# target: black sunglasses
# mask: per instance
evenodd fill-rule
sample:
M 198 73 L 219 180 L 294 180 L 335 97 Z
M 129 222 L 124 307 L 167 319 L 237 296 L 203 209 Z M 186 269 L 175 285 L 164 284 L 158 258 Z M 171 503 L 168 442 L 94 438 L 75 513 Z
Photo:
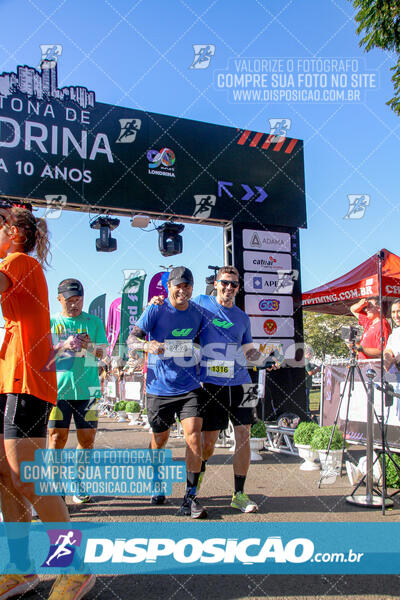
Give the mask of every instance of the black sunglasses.
M 239 287 L 239 282 L 237 281 L 233 281 L 221 279 L 216 281 L 220 283 L 224 286 L 226 286 L 230 285 L 235 289 Z

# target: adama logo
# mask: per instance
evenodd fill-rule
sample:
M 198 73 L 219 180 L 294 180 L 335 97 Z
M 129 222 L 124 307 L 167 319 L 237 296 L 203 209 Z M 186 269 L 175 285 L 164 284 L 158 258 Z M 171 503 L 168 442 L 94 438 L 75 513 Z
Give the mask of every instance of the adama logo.
M 225 320 L 222 321 L 216 318 L 211 322 L 217 327 L 219 327 L 227 329 L 233 326 L 234 324 Z
M 184 337 L 189 335 L 189 334 L 192 330 L 192 328 L 188 328 L 190 329 L 184 329 L 178 330 L 180 329 L 175 329 L 172 331 L 172 335 L 175 337 Z

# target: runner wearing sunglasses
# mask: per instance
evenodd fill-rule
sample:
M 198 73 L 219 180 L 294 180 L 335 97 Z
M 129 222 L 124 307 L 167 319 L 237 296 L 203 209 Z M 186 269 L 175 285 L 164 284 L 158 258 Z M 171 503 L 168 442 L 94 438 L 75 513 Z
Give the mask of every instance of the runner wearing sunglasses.
M 220 431 L 227 428 L 230 419 L 234 427 L 236 445 L 233 464 L 234 476 L 234 491 L 230 506 L 245 513 L 256 512 L 259 506 L 244 493 L 244 486 L 250 462 L 250 426 L 257 421 L 256 410 L 258 399 L 247 368 L 247 360 L 257 360 L 260 355 L 253 345 L 250 329 L 250 320 L 246 313 L 237 307 L 234 302 L 239 289 L 239 272 L 234 266 L 225 266 L 218 271 L 214 285 L 217 296 L 199 295 L 193 301 L 206 309 L 207 314 L 213 313 L 214 317 L 200 333 L 200 341 L 202 356 L 200 379 L 203 383 L 205 394 L 205 405 L 202 432 L 202 464 L 199 485 L 204 477 L 207 460 L 212 456 Z
M 244 486 L 250 462 L 250 427 L 257 420 L 256 409 L 258 402 L 256 387 L 251 381 L 246 361 L 259 362 L 262 356 L 253 346 L 249 316 L 234 304 L 235 298 L 239 290 L 239 272 L 234 266 L 225 266 L 218 271 L 214 285 L 217 296 L 201 295 L 194 298 L 193 302 L 203 307 L 206 324 L 201 327 L 199 337 L 202 355 L 200 377 L 204 390 L 204 405 L 202 435 L 202 465 L 197 488 L 198 492 L 205 473 L 207 460 L 212 456 L 220 431 L 227 428 L 230 419 L 234 427 L 236 445 L 233 465 L 234 475 L 234 492 L 232 497 L 231 506 L 245 513 L 256 512 L 259 506 L 244 493 Z M 161 296 L 151 298 L 151 304 L 162 304 L 165 299 Z

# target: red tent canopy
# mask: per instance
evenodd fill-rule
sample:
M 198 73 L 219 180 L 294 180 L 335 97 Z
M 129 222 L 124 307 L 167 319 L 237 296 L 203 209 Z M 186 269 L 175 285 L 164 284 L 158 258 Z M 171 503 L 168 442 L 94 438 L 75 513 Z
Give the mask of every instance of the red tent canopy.
M 349 307 L 361 298 L 379 295 L 378 258 L 378 252 L 355 268 L 335 280 L 313 289 L 303 294 L 302 299 L 303 309 L 319 312 L 335 314 L 351 314 Z M 383 248 L 382 277 L 382 295 L 384 299 L 400 298 L 400 257 Z

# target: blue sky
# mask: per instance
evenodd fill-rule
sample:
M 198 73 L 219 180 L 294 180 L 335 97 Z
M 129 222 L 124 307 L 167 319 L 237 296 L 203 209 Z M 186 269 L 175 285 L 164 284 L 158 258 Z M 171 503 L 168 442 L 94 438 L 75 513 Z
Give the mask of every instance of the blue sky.
M 246 0 L 146 2 L 140 1 L 100 0 L 95 3 L 48 1 L 0 0 L 0 17 L 3 24 L 0 46 L 0 71 L 15 71 L 18 64 L 39 65 L 41 44 L 61 44 L 63 49 L 59 62 L 59 85 L 82 85 L 96 92 L 97 101 L 269 133 L 271 118 L 291 119 L 289 136 L 305 140 L 304 145 L 308 229 L 300 231 L 303 292 L 342 274 L 384 247 L 396 253 L 400 252 L 398 231 L 399 191 L 398 147 L 400 121 L 384 103 L 393 96 L 389 70 L 396 60 L 390 53 L 376 50 L 366 55 L 360 47 L 351 3 L 344 0 Z M 47 274 L 52 310 L 57 309 L 56 292 L 58 280 L 68 276 L 79 277 L 86 287 L 86 304 L 99 293 L 107 292 L 107 305 L 120 293 L 123 269 L 144 268 L 150 278 L 160 265 L 187 264 L 193 269 L 196 281 L 195 293 L 203 292 L 208 264 L 223 264 L 222 229 L 185 225 L 183 255 L 164 259 L 157 250 L 157 233 L 131 229 L 128 218 L 124 218 L 115 233 L 119 249 L 112 254 L 95 253 L 96 233 L 89 229 L 89 215 L 63 212 L 61 218 L 48 221 L 52 236 L 53 263 Z M 312 59 L 326 59 L 323 71 L 329 79 L 334 61 L 353 59 L 358 69 L 346 72 L 348 82 L 353 72 L 367 83 L 367 89 L 354 88 L 361 93 L 359 101 L 278 102 L 234 100 L 227 89 L 217 89 L 217 73 L 232 72 L 234 59 L 281 59 L 288 76 L 288 61 L 293 60 L 296 75 Z M 215 52 L 207 69 L 189 69 L 194 57 L 193 44 L 215 45 Z M 349 207 L 348 195 L 364 196 L 370 200 L 361 219 L 344 219 Z M 317 78 L 317 88 L 322 92 L 323 79 Z

